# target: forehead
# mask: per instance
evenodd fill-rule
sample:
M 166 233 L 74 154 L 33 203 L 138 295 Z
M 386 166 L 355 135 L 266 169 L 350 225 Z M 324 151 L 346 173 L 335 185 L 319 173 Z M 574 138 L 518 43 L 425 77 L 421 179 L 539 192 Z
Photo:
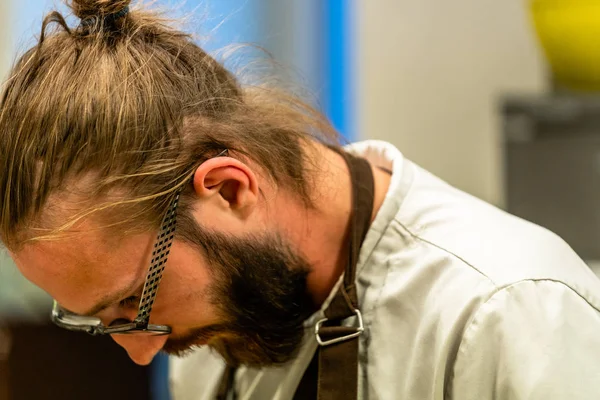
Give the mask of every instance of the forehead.
M 87 222 L 78 227 L 77 232 L 69 232 L 67 236 L 50 241 L 44 241 L 31 243 L 11 254 L 19 270 L 31 282 L 44 290 L 65 307 L 76 312 L 86 310 L 101 298 L 122 288 L 137 277 L 145 276 L 155 236 L 150 233 L 119 237 L 119 240 L 112 240 L 105 231 L 95 229 Z

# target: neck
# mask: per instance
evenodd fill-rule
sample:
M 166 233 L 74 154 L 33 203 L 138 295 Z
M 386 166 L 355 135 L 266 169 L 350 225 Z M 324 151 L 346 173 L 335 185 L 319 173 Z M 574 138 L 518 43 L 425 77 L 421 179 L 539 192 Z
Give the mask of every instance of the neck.
M 351 205 L 352 184 L 348 168 L 342 156 L 324 146 L 316 145 L 306 151 L 312 162 L 308 164 L 319 166 L 310 172 L 312 176 L 311 193 L 314 207 L 309 209 L 283 195 L 277 200 L 283 203 L 275 209 L 288 209 L 285 215 L 275 216 L 280 227 L 285 227 L 286 234 L 307 259 L 313 268 L 308 276 L 308 290 L 316 306 L 321 306 L 344 271 L 347 262 L 348 250 L 348 236 Z M 372 167 L 375 183 L 374 209 L 372 216 L 373 220 L 382 203 L 389 186 L 390 176 L 381 170 Z

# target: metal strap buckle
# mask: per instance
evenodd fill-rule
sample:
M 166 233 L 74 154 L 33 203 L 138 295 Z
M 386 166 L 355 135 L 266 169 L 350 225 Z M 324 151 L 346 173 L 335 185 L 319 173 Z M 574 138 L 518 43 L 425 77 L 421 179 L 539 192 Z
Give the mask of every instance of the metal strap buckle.
M 326 346 L 341 342 L 360 336 L 364 330 L 364 326 L 361 312 L 357 309 L 355 309 L 354 312 L 356 314 L 358 326 L 356 328 L 356 332 L 340 337 L 327 340 L 322 340 L 319 332 L 322 324 L 329 320 L 325 318 L 318 321 L 315 326 L 315 334 L 317 341 L 320 346 Z

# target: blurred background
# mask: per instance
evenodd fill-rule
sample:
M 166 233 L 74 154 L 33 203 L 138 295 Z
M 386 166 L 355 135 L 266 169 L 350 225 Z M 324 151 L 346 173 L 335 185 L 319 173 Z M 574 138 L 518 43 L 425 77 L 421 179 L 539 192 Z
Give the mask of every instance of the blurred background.
M 595 0 L 416 0 L 189 0 L 182 2 L 157 0 L 152 3 L 176 18 L 185 18 L 184 28 L 197 34 L 203 47 L 217 53 L 229 43 L 259 43 L 275 57 L 349 141 L 380 138 L 394 144 L 409 158 L 463 190 L 558 233 L 596 270 L 600 256 L 600 135 L 600 56 L 596 40 L 600 33 L 600 4 Z M 168 399 L 166 359 L 160 357 L 148 368 L 135 367 L 117 346 L 108 341 L 62 331 L 47 324 L 51 300 L 20 277 L 6 255 L 0 254 L 0 399 L 101 399 L 108 394 L 115 399 Z M 35 43 L 43 16 L 52 8 L 66 10 L 58 0 L 6 0 L 0 3 L 0 76 L 4 76 L 16 56 Z

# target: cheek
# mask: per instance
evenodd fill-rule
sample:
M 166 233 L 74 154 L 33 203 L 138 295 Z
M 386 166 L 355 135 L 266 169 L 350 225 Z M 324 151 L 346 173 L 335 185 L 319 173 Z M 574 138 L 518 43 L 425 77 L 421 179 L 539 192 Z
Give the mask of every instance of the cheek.
M 200 326 L 219 322 L 216 311 L 210 303 L 210 290 L 213 283 L 213 278 L 198 255 L 182 244 L 174 244 L 158 290 L 157 297 L 150 317 L 158 323 L 170 324 L 174 328 L 194 328 Z

